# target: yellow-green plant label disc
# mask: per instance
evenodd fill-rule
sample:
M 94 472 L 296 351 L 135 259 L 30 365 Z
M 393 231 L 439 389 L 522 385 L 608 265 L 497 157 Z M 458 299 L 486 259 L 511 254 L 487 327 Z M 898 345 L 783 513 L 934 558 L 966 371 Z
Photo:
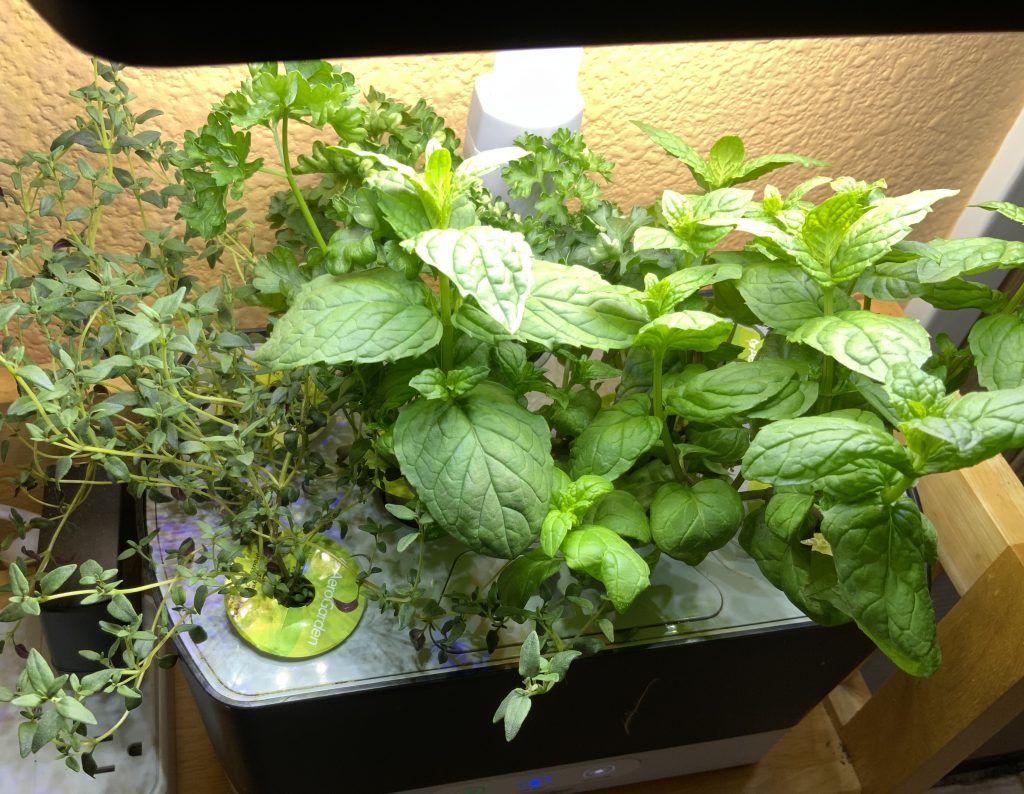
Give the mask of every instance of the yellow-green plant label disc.
M 301 607 L 285 607 L 276 600 L 259 592 L 253 597 L 226 596 L 225 605 L 230 622 L 246 642 L 263 652 L 277 657 L 295 659 L 308 658 L 333 649 L 345 640 L 356 627 L 365 608 L 365 600 L 356 581 L 358 568 L 348 553 L 338 543 L 322 537 L 311 545 L 302 573 L 314 587 L 315 595 L 310 603 Z M 250 549 L 238 561 L 257 575 L 264 563 L 259 557 L 257 549 Z M 346 604 L 357 603 L 351 611 L 342 611 L 335 602 Z

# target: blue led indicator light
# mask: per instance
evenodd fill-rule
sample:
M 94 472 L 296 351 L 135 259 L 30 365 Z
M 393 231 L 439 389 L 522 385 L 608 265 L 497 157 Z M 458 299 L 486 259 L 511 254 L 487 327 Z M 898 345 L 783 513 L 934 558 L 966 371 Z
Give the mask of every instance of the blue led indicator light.
M 552 783 L 552 777 L 548 774 L 540 774 L 517 784 L 517 790 L 524 791 L 537 790 Z

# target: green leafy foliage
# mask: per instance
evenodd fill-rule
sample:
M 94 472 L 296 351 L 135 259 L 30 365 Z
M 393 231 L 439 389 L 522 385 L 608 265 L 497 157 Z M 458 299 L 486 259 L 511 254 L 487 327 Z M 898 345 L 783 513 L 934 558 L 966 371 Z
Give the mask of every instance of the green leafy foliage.
M 705 478 L 691 487 L 680 483 L 668 483 L 659 489 L 650 510 L 651 532 L 654 543 L 668 555 L 692 565 L 698 565 L 707 554 L 725 545 L 736 533 L 743 518 L 742 502 L 734 489 L 725 481 Z
M 492 384 L 482 383 L 456 401 L 424 400 L 407 407 L 395 425 L 395 452 L 403 472 L 439 526 L 479 552 L 508 559 L 519 555 L 538 537 L 548 504 L 551 474 L 550 439 L 544 420 L 520 407 L 507 392 Z
M 391 361 L 420 354 L 434 347 L 441 339 L 441 324 L 431 306 L 428 291 L 422 283 L 411 281 L 389 269 L 379 268 L 340 276 L 324 275 L 310 282 L 298 291 L 289 310 L 277 322 L 269 339 L 257 354 L 259 360 L 276 369 L 320 362 L 326 363 Z
M 900 667 L 913 675 L 930 676 L 938 668 L 941 656 L 936 639 L 934 614 L 928 589 L 927 563 L 932 561 L 926 550 L 934 545 L 930 532 L 916 506 L 910 500 L 902 499 L 891 505 L 869 504 L 835 506 L 824 513 L 822 531 L 831 546 L 838 576 L 838 584 L 849 612 L 864 632 Z

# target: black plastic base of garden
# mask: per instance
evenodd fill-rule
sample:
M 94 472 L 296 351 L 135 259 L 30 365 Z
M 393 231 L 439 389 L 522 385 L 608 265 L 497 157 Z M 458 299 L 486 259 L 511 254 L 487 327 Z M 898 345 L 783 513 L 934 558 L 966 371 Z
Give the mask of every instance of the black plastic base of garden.
M 567 681 L 537 700 L 519 736 L 507 745 L 500 725 L 490 724 L 494 710 L 508 690 L 521 683 L 515 669 L 471 669 L 419 682 L 294 701 L 246 707 L 228 705 L 211 694 L 183 653 L 185 675 L 226 773 L 240 794 L 263 792 L 337 790 L 374 794 L 407 790 L 784 729 L 794 725 L 864 659 L 873 646 L 854 625 L 831 628 L 801 626 L 609 651 L 574 662 Z

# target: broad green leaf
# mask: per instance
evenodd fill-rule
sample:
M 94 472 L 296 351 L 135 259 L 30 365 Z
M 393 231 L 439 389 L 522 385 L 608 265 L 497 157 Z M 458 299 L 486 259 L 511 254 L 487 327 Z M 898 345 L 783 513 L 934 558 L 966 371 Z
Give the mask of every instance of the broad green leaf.
M 998 201 L 984 202 L 973 206 L 997 212 L 1011 220 L 1024 224 L 1024 206 L 1020 206 L 1010 202 Z
M 970 349 L 975 358 L 978 382 L 987 389 L 1003 389 L 1014 388 L 1024 385 L 1024 319 L 1020 315 L 998 314 L 979 319 L 968 334 Z
M 681 222 L 670 224 L 672 231 L 679 240 L 682 249 L 696 256 L 701 256 L 721 242 L 740 221 L 753 196 L 753 191 L 730 188 L 721 188 L 693 198 L 689 205 L 692 209 L 692 218 Z M 672 192 L 666 190 L 666 195 Z
M 990 238 L 967 238 L 954 240 L 934 240 L 928 244 L 929 254 L 918 260 L 918 279 L 923 283 L 943 282 L 954 277 L 984 272 L 996 268 L 1024 268 L 1024 242 L 1009 241 Z
M 489 370 L 486 366 L 450 370 L 446 373 L 439 369 L 434 368 L 425 370 L 410 380 L 409 385 L 428 399 L 442 399 L 457 398 L 468 392 L 478 384 L 487 378 Z
M 475 226 L 462 229 L 436 229 L 425 232 L 402 245 L 416 252 L 424 261 L 449 278 L 463 297 L 473 297 L 485 312 L 510 332 L 515 333 L 522 322 L 526 301 L 533 285 L 533 253 L 522 234 L 484 226 Z
M 941 380 L 916 367 L 906 364 L 898 364 L 891 368 L 886 379 L 885 388 L 890 403 L 902 419 L 910 419 L 922 417 L 932 413 L 941 413 L 947 401 L 945 386 Z
M 686 245 L 682 239 L 669 230 L 656 227 L 642 227 L 636 230 L 632 239 L 634 251 L 653 250 L 685 250 Z
M 531 597 L 536 594 L 542 583 L 557 573 L 561 566 L 561 562 L 551 558 L 538 549 L 514 559 L 503 567 L 495 585 L 500 599 L 502 603 L 515 608 L 524 608 Z
M 628 470 L 640 456 L 649 450 L 658 442 L 661 432 L 661 423 L 651 415 L 651 401 L 647 395 L 637 393 L 629 396 L 600 411 L 580 436 L 573 443 L 570 455 L 570 475 L 575 479 L 587 474 L 592 474 L 613 480 Z
M 955 310 L 969 308 L 977 309 L 985 313 L 992 313 L 1000 311 L 1010 298 L 1006 293 L 991 288 L 984 284 L 959 278 L 954 278 L 943 282 L 922 285 L 921 297 L 936 308 L 948 310 Z
M 640 293 L 627 287 L 609 284 L 592 270 L 579 266 L 568 266 L 537 260 L 533 264 L 534 286 L 527 300 L 518 336 L 551 348 L 560 345 L 606 350 L 623 348 L 632 345 L 637 332 L 647 320 L 647 313 L 639 299 Z
M 970 392 L 951 405 L 946 414 L 950 418 L 966 420 L 982 434 L 986 444 L 994 450 L 991 454 L 1024 446 L 1024 387 L 984 392 Z
M 831 357 L 850 369 L 878 381 L 884 381 L 889 368 L 895 364 L 909 362 L 921 367 L 931 355 L 930 340 L 928 334 L 916 319 L 894 317 L 863 311 L 843 311 L 836 314 L 808 320 L 788 336 L 791 341 L 806 344 Z
M 710 189 L 706 175 L 707 166 L 703 158 L 690 146 L 676 135 L 656 128 L 642 122 L 634 121 L 635 125 L 645 132 L 652 141 L 663 148 L 667 152 L 681 161 L 690 171 L 698 185 L 705 190 Z
M 784 593 L 790 601 L 817 622 L 826 625 L 838 625 L 847 622 L 851 619 L 826 598 L 809 594 L 807 590 L 812 581 L 812 567 L 832 568 L 830 578 L 835 583 L 836 577 L 833 561 L 827 559 L 817 560 L 822 556 L 801 542 L 806 536 L 806 519 L 814 500 L 813 495 L 783 493 L 774 495 L 765 507 L 750 513 L 745 520 L 739 537 L 742 547 L 755 561 L 767 580 Z
M 748 182 L 772 171 L 790 164 L 795 164 L 807 167 L 828 167 L 828 163 L 817 159 L 790 153 L 764 155 L 747 160 L 733 177 L 732 183 Z M 789 200 L 794 201 L 798 200 L 811 189 L 828 181 L 827 177 L 817 177 L 802 184 L 802 192 L 795 191 L 790 194 Z
M 920 474 L 950 471 L 970 466 L 1001 451 L 995 444 L 986 444 L 983 434 L 969 421 L 954 417 L 926 416 L 905 422 L 900 426 L 906 437 L 908 448 L 914 457 L 915 467 Z
M 669 302 L 673 307 L 692 295 L 703 287 L 723 281 L 737 279 L 744 273 L 743 268 L 739 264 L 725 263 L 717 263 L 705 265 L 698 265 L 677 270 L 669 274 L 665 279 L 668 283 Z
M 815 276 L 816 280 L 826 285 L 841 280 L 833 273 L 836 256 L 844 240 L 854 225 L 868 210 L 865 201 L 865 193 L 861 191 L 850 191 L 835 195 L 823 202 L 808 213 L 800 232 L 801 237 L 811 255 L 818 264 L 821 277 Z
M 927 287 L 919 282 L 918 265 L 916 260 L 908 261 L 882 261 L 866 268 L 857 279 L 853 290 L 873 299 L 888 300 L 904 300 L 922 295 Z
M 798 417 L 810 410 L 817 400 L 819 392 L 819 385 L 817 381 L 806 381 L 795 379 L 788 382 L 782 390 L 765 403 L 746 413 L 747 418 L 773 421 Z
M 314 363 L 326 363 L 394 361 L 426 352 L 435 346 L 441 338 L 441 324 L 431 303 L 428 290 L 421 281 L 411 281 L 388 268 L 376 268 L 340 276 L 324 275 L 312 280 L 298 292 L 290 308 L 276 323 L 268 341 L 256 352 L 256 359 L 273 369 L 291 368 Z
M 856 622 L 884 653 L 906 672 L 918 676 L 930 676 L 939 666 L 941 655 L 936 639 L 934 615 L 928 585 L 927 558 L 930 541 L 916 505 L 905 498 L 894 505 L 868 504 L 835 506 L 825 512 L 821 529 L 831 546 L 842 592 Z
M 650 510 L 652 539 L 657 547 L 670 556 L 691 565 L 698 565 L 708 553 L 722 547 L 734 536 L 743 518 L 743 504 L 736 491 L 726 482 L 716 479 L 705 479 L 691 486 L 668 482 L 658 490 Z
M 624 612 L 638 595 L 649 586 L 650 568 L 641 556 L 622 538 L 610 529 L 594 525 L 585 525 L 569 533 L 560 549 L 565 556 L 567 565 L 574 570 L 581 570 L 604 584 L 610 601 L 618 612 Z
M 685 195 L 672 190 L 664 190 L 660 202 L 661 214 L 665 222 L 673 232 L 680 228 L 684 228 L 694 220 L 694 203 Z
M 732 179 L 741 168 L 745 155 L 745 149 L 742 141 L 738 136 L 728 135 L 720 138 L 713 144 L 710 150 L 707 165 L 708 178 L 714 187 L 724 187 L 730 184 Z
M 455 170 L 455 174 L 459 177 L 474 179 L 479 179 L 489 173 L 529 154 L 526 150 L 515 146 L 487 150 L 464 160 Z
M 615 490 L 597 499 L 585 517 L 585 522 L 609 528 L 621 536 L 635 540 L 642 544 L 651 542 L 651 531 L 646 512 L 638 500 L 627 491 Z
M 431 223 L 419 194 L 407 180 L 392 173 L 373 174 L 366 182 L 367 186 L 376 189 L 377 204 L 385 219 L 400 239 L 411 239 L 431 228 Z
M 846 418 L 823 416 L 777 421 L 762 428 L 754 438 L 743 459 L 744 478 L 777 485 L 812 485 L 828 475 L 841 474 L 846 467 L 868 461 L 883 463 L 909 475 L 913 473 L 907 453 L 892 436 L 870 425 Z
M 480 553 L 507 558 L 515 557 L 535 540 L 547 513 L 551 481 L 550 432 L 542 417 L 531 413 L 517 403 L 507 390 L 485 382 L 456 401 L 421 400 L 414 403 L 401 412 L 394 428 L 394 446 L 401 470 L 440 527 Z
M 453 315 L 453 325 L 468 336 L 496 347 L 500 343 L 513 340 L 513 336 L 504 328 L 470 300 L 465 300 Z
M 738 283 L 739 290 L 745 302 L 760 320 L 771 327 L 787 334 L 791 333 L 807 321 L 824 315 L 824 289 L 800 268 L 782 263 L 764 262 L 745 267 Z M 835 294 L 835 309 L 842 311 L 857 308 L 857 303 L 851 297 L 840 291 Z
M 693 421 L 714 423 L 730 417 L 743 415 L 778 395 L 797 374 L 792 366 L 779 361 L 766 360 L 750 362 L 732 362 L 721 367 L 698 374 L 687 382 L 679 389 L 665 392 L 666 404 L 670 411 Z
M 545 518 L 541 527 L 540 540 L 541 550 L 550 557 L 554 557 L 566 536 L 576 522 L 574 514 L 561 510 L 550 510 Z
M 867 267 L 886 255 L 890 249 L 910 232 L 912 225 L 922 220 L 936 201 L 956 195 L 958 190 L 939 190 L 917 191 L 902 196 L 881 198 L 849 227 L 835 255 L 834 265 L 831 269 L 833 281 L 840 282 L 854 279 Z
M 658 317 L 645 325 L 639 330 L 635 341 L 636 345 L 662 351 L 673 350 L 688 350 L 706 352 L 715 350 L 731 336 L 735 324 L 731 321 L 706 312 L 694 310 L 675 312 Z

